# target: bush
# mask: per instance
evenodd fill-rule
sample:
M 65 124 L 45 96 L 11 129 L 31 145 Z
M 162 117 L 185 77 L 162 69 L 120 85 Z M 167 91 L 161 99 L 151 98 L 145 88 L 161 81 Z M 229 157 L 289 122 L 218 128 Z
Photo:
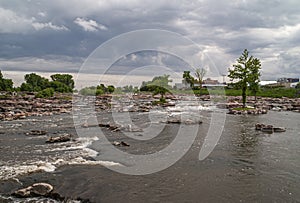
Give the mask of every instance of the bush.
M 34 96 L 37 98 L 46 98 L 53 97 L 54 93 L 54 89 L 52 88 L 47 88 L 45 89 L 40 91 Z

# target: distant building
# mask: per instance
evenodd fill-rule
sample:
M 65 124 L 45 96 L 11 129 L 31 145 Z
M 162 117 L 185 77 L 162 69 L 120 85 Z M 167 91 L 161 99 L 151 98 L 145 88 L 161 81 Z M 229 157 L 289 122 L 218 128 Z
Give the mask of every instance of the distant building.
M 203 80 L 203 82 L 202 86 L 205 87 L 224 87 L 228 85 L 221 83 L 217 80 L 213 80 L 210 78 L 206 78 L 208 79 Z M 184 80 L 182 80 L 182 83 L 175 83 L 175 88 L 180 89 L 188 89 L 190 88 L 190 84 L 189 84 Z M 200 84 L 196 83 L 195 82 L 194 87 L 198 87 L 199 85 Z
M 209 84 L 213 85 L 220 84 L 218 80 L 213 80 L 210 78 L 205 79 L 207 80 L 203 80 L 203 84 Z
M 299 82 L 299 78 L 280 78 L 276 81 L 279 83 L 298 83 Z
M 269 85 L 277 84 L 277 81 L 260 81 L 259 84 L 260 85 L 262 86 Z

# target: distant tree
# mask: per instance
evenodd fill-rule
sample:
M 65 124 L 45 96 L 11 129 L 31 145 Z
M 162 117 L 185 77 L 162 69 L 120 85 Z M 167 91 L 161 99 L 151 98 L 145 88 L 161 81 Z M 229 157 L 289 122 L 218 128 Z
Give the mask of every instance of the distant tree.
M 68 93 L 72 92 L 72 88 L 61 82 L 57 81 L 51 81 L 49 84 L 50 87 L 54 89 L 55 92 Z
M 38 92 L 35 96 L 37 98 L 48 98 L 53 96 L 54 94 L 54 89 L 52 88 L 48 88 L 44 89 Z
M 183 76 L 184 81 L 188 84 L 189 84 L 191 88 L 194 88 L 195 79 L 190 75 L 190 71 L 184 71 Z
M 13 89 L 13 83 L 11 79 L 7 79 L 3 78 L 2 72 L 0 70 L 0 91 L 12 91 Z
M 195 75 L 197 79 L 196 81 L 199 85 L 199 88 L 202 89 L 203 79 L 206 74 L 207 71 L 205 69 L 201 68 L 197 68 L 195 72 Z
M 109 85 L 107 88 L 107 92 L 109 93 L 113 93 L 115 91 L 115 87 L 113 85 Z
M 153 95 L 161 94 L 160 95 L 160 100 L 161 102 L 165 102 L 165 94 L 167 93 L 171 93 L 169 89 L 172 87 L 167 83 L 171 82 L 173 81 L 169 79 L 170 75 L 164 75 L 162 76 L 157 76 L 152 79 L 152 81 L 147 82 L 143 82 L 145 83 L 141 85 L 145 85 L 139 90 L 144 91 L 149 91 L 153 93 Z
M 113 93 L 115 91 L 115 87 L 113 85 L 109 85 L 107 88 L 104 84 L 101 84 L 96 87 L 94 86 L 88 87 L 86 87 L 80 90 L 79 93 L 83 95 L 88 95 L 92 96 L 94 95 L 98 96 L 104 94 Z
M 252 85 L 252 86 L 254 90 L 257 83 L 258 85 L 260 74 L 259 70 L 261 69 L 261 64 L 259 59 L 255 58 L 252 56 L 249 57 L 249 53 L 247 49 L 245 49 L 243 53 L 237 60 L 237 64 L 233 64 L 233 69 L 229 69 L 229 73 L 228 77 L 232 80 L 231 81 L 235 80 L 235 79 L 240 81 L 236 82 L 236 83 L 242 90 L 242 98 L 244 108 L 246 105 L 246 94 L 248 86 L 248 85 Z
M 21 86 L 21 91 L 35 91 L 37 92 L 47 88 L 50 86 L 49 80 L 34 73 L 30 73 L 32 74 L 26 74 L 24 78 L 25 78 L 25 84 L 24 82 Z
M 74 87 L 74 83 L 73 76 L 68 74 L 55 74 L 50 76 L 53 81 L 57 81 L 62 83 L 66 85 L 72 89 L 73 91 Z

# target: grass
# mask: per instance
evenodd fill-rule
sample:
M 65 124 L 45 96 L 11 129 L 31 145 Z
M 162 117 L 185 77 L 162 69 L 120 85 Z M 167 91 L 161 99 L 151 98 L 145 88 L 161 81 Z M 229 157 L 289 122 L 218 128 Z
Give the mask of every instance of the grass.
M 253 108 L 241 107 L 235 107 L 237 108 L 233 108 L 233 110 L 242 111 L 253 110 Z

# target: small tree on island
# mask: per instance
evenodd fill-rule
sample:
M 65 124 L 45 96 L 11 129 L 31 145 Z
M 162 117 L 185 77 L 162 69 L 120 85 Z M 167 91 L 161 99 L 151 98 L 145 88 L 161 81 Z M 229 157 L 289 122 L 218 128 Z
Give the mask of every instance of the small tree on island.
M 190 75 L 190 71 L 184 71 L 183 76 L 184 81 L 188 84 L 189 84 L 192 89 L 194 88 L 195 79 Z
M 168 90 L 172 88 L 171 87 L 168 83 L 173 81 L 170 78 L 169 80 L 170 75 L 165 75 L 161 76 L 157 76 L 152 79 L 152 81 L 147 82 L 143 82 L 142 86 L 140 89 L 140 91 L 148 91 L 152 92 L 153 96 L 156 95 L 160 94 L 160 100 L 158 100 L 162 103 L 165 103 L 165 95 L 168 93 L 172 93 Z
M 207 71 L 205 69 L 201 68 L 197 68 L 195 71 L 195 75 L 197 79 L 196 81 L 199 85 L 199 89 L 202 89 L 203 79 L 206 74 Z
M 242 97 L 243 107 L 246 107 L 246 93 L 249 85 L 250 90 L 252 90 L 256 94 L 258 90 L 258 86 L 260 74 L 261 64 L 259 59 L 252 56 L 249 57 L 249 53 L 247 49 L 245 49 L 243 53 L 237 60 L 237 64 L 233 64 L 233 69 L 229 69 L 229 73 L 228 77 L 232 80 L 230 81 L 236 80 L 234 79 L 239 80 L 239 81 L 235 83 L 236 85 L 242 89 Z

